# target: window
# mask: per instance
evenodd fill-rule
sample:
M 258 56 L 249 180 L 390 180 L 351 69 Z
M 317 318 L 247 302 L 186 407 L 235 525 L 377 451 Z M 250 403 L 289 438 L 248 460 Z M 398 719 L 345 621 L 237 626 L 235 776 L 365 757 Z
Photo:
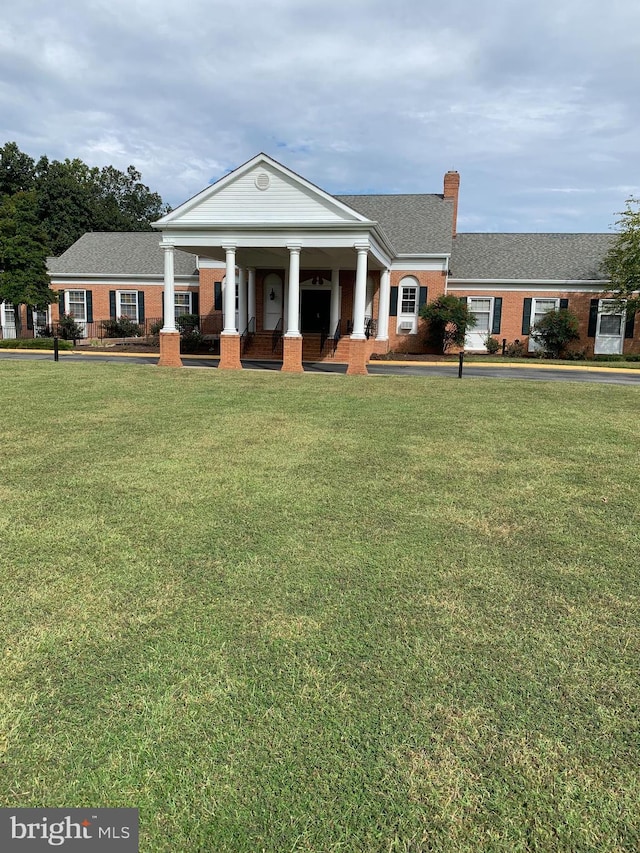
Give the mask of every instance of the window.
M 413 314 L 416 312 L 417 294 L 417 287 L 404 285 L 401 290 L 401 313 L 406 314 Z
M 476 319 L 476 324 L 470 329 L 474 333 L 481 333 L 485 338 L 490 331 L 491 307 L 491 297 L 487 298 L 469 298 L 467 301 L 468 310 Z
M 398 291 L 397 332 L 403 334 L 416 334 L 418 329 L 418 303 L 420 290 L 418 280 L 413 276 L 407 276 L 399 282 Z
M 83 290 L 69 290 L 67 293 L 67 314 L 76 321 L 85 322 L 87 319 L 86 304 L 86 292 Z
M 175 315 L 176 319 L 180 316 L 192 313 L 192 304 L 191 293 L 187 292 L 176 292 L 174 304 L 175 306 Z
M 117 291 L 117 297 L 118 301 L 117 308 L 117 318 L 126 318 L 134 322 L 138 323 L 138 295 L 137 291 Z
M 558 310 L 559 300 L 551 298 L 552 299 L 532 299 L 532 308 L 531 327 L 535 326 L 547 312 Z
M 601 312 L 598 332 L 600 336 L 609 336 L 620 337 L 622 333 L 622 327 L 624 316 L 622 313 L 616 313 L 616 302 L 613 300 L 601 300 L 600 307 Z

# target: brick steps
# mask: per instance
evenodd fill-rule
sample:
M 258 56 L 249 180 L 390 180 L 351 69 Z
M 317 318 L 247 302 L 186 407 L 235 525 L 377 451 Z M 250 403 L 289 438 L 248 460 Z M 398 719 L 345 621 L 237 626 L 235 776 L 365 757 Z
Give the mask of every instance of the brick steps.
M 333 341 L 326 341 L 324 351 L 320 353 L 320 334 L 308 334 L 303 336 L 303 361 L 327 361 L 347 363 L 349 358 L 350 339 L 345 336 L 340 339 L 334 355 L 333 349 Z M 282 341 L 280 341 L 274 352 L 272 332 L 257 332 L 248 343 L 241 356 L 252 359 L 274 359 L 281 360 L 283 350 Z

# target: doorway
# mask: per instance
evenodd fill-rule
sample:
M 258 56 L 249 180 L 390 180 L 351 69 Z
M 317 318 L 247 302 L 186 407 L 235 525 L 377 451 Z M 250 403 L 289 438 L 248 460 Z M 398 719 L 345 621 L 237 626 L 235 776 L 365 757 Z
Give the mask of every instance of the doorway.
M 323 331 L 328 332 L 330 320 L 331 291 L 327 289 L 325 290 L 305 290 L 301 291 L 300 297 L 301 301 L 301 333 L 319 333 Z

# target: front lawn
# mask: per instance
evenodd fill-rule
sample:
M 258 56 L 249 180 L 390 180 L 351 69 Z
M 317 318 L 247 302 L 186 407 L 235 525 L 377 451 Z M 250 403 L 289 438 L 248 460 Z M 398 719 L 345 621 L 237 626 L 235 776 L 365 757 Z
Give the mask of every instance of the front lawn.
M 640 845 L 639 514 L 638 486 L 640 390 L 610 385 L 398 377 L 290 376 L 267 372 L 170 371 L 151 366 L 0 361 L 0 616 L 5 647 L 0 672 L 0 806 L 124 806 L 140 808 L 141 852 L 293 851 L 636 851 Z

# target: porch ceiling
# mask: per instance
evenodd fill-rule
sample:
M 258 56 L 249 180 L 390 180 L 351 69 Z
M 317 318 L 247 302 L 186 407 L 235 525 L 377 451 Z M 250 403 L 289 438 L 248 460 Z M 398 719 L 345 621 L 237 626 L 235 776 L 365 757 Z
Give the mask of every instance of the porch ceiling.
M 300 256 L 300 265 L 302 269 L 329 269 L 334 268 L 355 270 L 356 266 L 357 254 L 353 249 L 337 247 L 333 248 L 303 247 Z M 289 261 L 289 252 L 286 247 L 258 248 L 250 248 L 238 247 L 236 251 L 236 264 L 240 267 L 244 267 L 284 269 L 288 267 Z M 186 246 L 180 245 L 181 249 L 209 258 L 224 262 L 226 258 L 225 250 L 219 246 Z M 369 252 L 368 269 L 381 269 L 383 265 Z

